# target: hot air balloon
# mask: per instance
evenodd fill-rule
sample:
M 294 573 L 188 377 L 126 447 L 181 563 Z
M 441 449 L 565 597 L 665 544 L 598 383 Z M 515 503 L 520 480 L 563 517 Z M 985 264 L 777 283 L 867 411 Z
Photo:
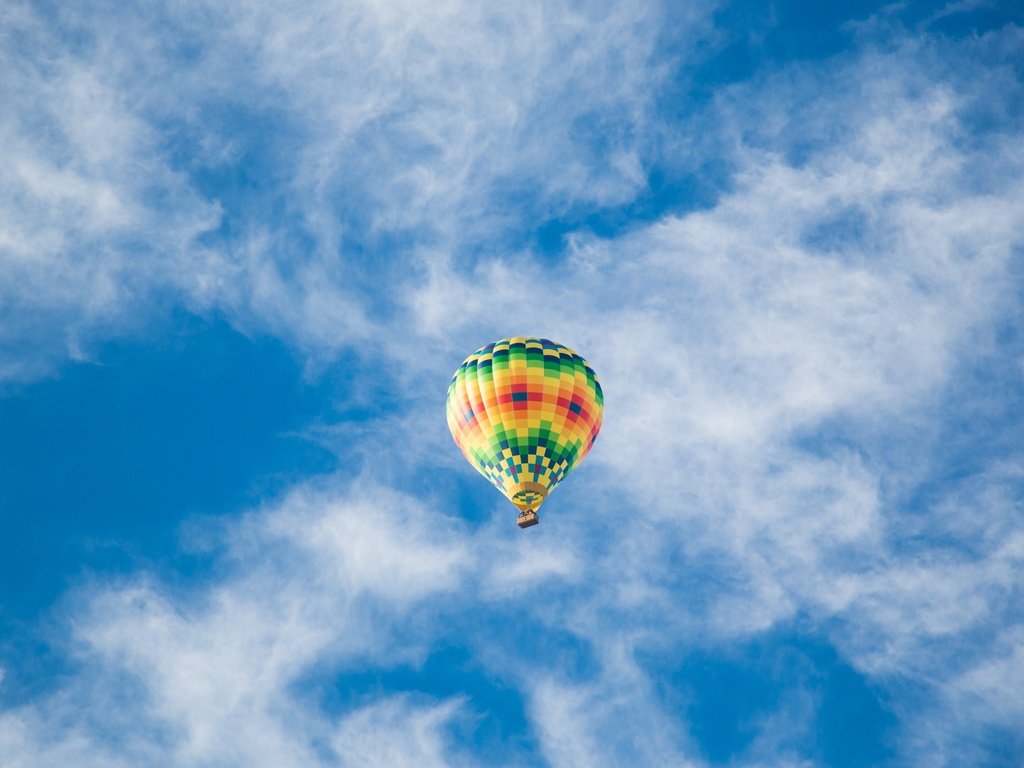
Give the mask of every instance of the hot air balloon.
M 520 510 L 517 523 L 522 529 L 538 523 L 537 509 L 552 491 L 584 458 L 596 440 L 603 418 L 603 392 L 597 377 L 587 362 L 569 348 L 544 338 L 512 337 L 486 345 L 469 356 L 456 371 L 449 386 L 446 405 L 447 422 L 452 435 L 467 460 Z

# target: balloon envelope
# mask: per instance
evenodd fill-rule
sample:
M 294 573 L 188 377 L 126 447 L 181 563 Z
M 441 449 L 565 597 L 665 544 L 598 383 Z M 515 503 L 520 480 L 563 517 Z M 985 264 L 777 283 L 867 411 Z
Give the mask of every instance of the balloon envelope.
M 593 446 L 603 419 L 603 392 L 594 370 L 573 350 L 544 338 L 512 337 L 485 346 L 470 355 L 455 372 L 448 390 L 446 409 L 449 430 L 468 461 L 523 512 L 535 511 L 549 493 L 574 469 Z

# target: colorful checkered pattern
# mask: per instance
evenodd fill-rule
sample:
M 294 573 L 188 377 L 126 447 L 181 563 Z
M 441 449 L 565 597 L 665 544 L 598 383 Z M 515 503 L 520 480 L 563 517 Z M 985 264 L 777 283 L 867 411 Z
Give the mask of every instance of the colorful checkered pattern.
M 446 408 L 448 425 L 456 442 L 470 463 L 522 510 L 536 509 L 590 450 L 602 425 L 603 393 L 595 372 L 580 356 L 568 348 L 546 339 L 515 337 L 489 344 L 469 356 L 454 374 L 448 392 Z

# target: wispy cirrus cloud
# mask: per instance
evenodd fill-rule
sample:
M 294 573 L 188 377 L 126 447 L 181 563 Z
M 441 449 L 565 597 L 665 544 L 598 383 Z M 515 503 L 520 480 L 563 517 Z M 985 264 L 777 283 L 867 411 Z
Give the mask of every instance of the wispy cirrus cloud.
M 740 85 L 723 99 L 726 130 L 753 138 L 738 151 L 734 188 L 708 210 L 670 218 L 612 241 L 578 237 L 559 275 L 516 254 L 467 274 L 435 267 L 431 283 L 409 299 L 424 329 L 506 327 L 529 305 L 533 322 L 577 346 L 601 372 L 609 406 L 602 441 L 615 451 L 596 450 L 580 473 L 601 490 L 576 497 L 592 512 L 573 521 L 572 540 L 587 542 L 596 587 L 575 608 L 588 619 L 575 627 L 599 647 L 629 626 L 639 648 L 668 642 L 676 649 L 733 642 L 808 616 L 864 675 L 899 679 L 956 697 L 944 681 L 997 653 L 992 626 L 1017 626 L 1020 618 L 1011 608 L 1020 556 L 1014 510 L 1020 505 L 1020 484 L 1004 471 L 1021 463 L 1014 450 L 979 459 L 981 480 L 947 479 L 942 446 L 947 418 L 979 395 L 959 385 L 968 367 L 997 365 L 993 334 L 1016 316 L 1021 245 L 1018 137 L 998 131 L 961 139 L 986 86 L 922 85 L 924 69 L 902 53 L 873 54 L 837 67 L 819 87 L 851 86 L 813 104 L 818 116 L 805 130 L 786 122 L 789 94 L 802 100 L 811 89 L 797 75 L 761 83 L 762 94 Z M 951 755 L 985 731 L 984 718 L 949 729 L 947 716 L 936 711 L 932 742 L 908 735 L 903 759 L 926 764 L 936 755 Z M 454 301 L 480 285 L 499 286 L 466 303 Z M 944 483 L 938 495 L 914 500 L 921 486 Z M 832 136 L 831 122 L 842 119 L 841 139 Z M 986 43 L 997 50 L 1007 42 L 997 34 Z M 980 177 L 977 164 L 1003 170 Z M 988 438 L 973 434 L 983 452 Z M 970 483 L 987 491 L 975 498 Z
M 301 488 L 276 507 L 231 527 L 229 539 L 211 542 L 222 549 L 228 575 L 195 594 L 177 593 L 145 576 L 82 592 L 70 648 L 82 670 L 73 683 L 40 705 L 6 711 L 0 720 L 0 752 L 8 764 L 44 764 L 63 755 L 96 755 L 97 763 L 205 764 L 244 761 L 257 766 L 287 763 L 338 764 L 330 744 L 337 743 L 346 762 L 378 745 L 404 719 L 422 723 L 391 749 L 411 760 L 418 754 L 434 754 L 436 764 L 447 741 L 441 730 L 458 701 L 437 706 L 398 699 L 332 721 L 292 689 L 312 664 L 392 663 L 416 658 L 436 629 L 422 611 L 458 588 L 469 559 L 463 538 L 446 536 L 454 525 L 438 526 L 437 516 L 408 497 L 373 488 L 354 495 Z M 130 720 L 134 737 L 124 740 L 121 731 Z
M 719 90 L 711 103 L 669 128 L 657 93 L 673 66 L 656 56 L 661 10 L 632 13 L 600 4 L 481 10 L 449 5 L 177 6 L 131 15 L 104 38 L 89 12 L 64 11 L 60 23 L 125 46 L 56 45 L 58 64 L 9 74 L 26 114 L 51 127 L 68 118 L 54 106 L 90 71 L 96 96 L 73 102 L 86 137 L 33 135 L 21 122 L 7 128 L 31 166 L 11 179 L 21 242 L 36 242 L 38 291 L 18 295 L 40 324 L 9 337 L 18 344 L 54 329 L 116 335 L 148 290 L 198 311 L 224 311 L 238 327 L 276 333 L 312 359 L 353 343 L 373 361 L 366 387 L 399 403 L 368 423 L 321 430 L 342 455 L 371 457 L 352 486 L 302 487 L 225 527 L 211 545 L 216 577 L 182 594 L 146 573 L 84 589 L 70 603 L 69 645 L 79 667 L 60 691 L 0 715 L 0 756 L 20 764 L 488 764 L 715 764 L 696 729 L 696 693 L 672 672 L 697 650 L 713 659 L 777 632 L 828 644 L 851 673 L 883 691 L 898 721 L 893 754 L 904 764 L 936 765 L 987 754 L 986 733 L 1012 731 L 1021 713 L 1005 701 L 1019 673 L 1020 455 L 1002 433 L 1020 422 L 1012 412 L 957 433 L 976 463 L 959 473 L 942 449 L 955 413 L 975 407 L 988 390 L 963 384 L 973 369 L 1018 392 L 1021 380 L 997 359 L 1019 353 L 1018 328 L 1023 197 L 1019 136 L 1004 129 L 1021 82 L 1007 61 L 1021 39 L 1013 26 L 974 40 L 907 40 L 897 27 L 877 50 L 866 23 L 858 52 L 806 66 L 795 64 Z M 605 429 L 594 453 L 549 505 L 557 523 L 524 540 L 494 506 L 469 522 L 450 517 L 462 479 L 438 407 L 451 369 L 480 342 L 525 330 L 570 343 L 600 371 L 608 399 Z M 716 198 L 700 211 L 683 207 L 604 239 L 579 227 L 561 253 L 539 257 L 522 239 L 488 240 L 577 207 L 616 207 L 644 193 L 649 171 L 685 145 L 732 170 Z M 307 689 L 311 673 L 343 689 L 352 670 L 423 670 L 440 647 L 465 647 L 476 673 L 502 685 L 524 732 L 488 752 L 474 740 L 485 693 L 426 694 L 406 678 L 332 707 Z M 813 765 L 820 696 L 797 674 L 751 722 L 729 759 L 750 764 Z M 172 244 L 108 277 L 113 293 L 56 294 L 42 276 L 80 243 L 66 220 L 123 258 L 127 241 Z M 155 33 L 178 54 L 179 91 L 149 88 L 134 71 L 169 72 Z M 18 8 L 16 21 L 34 41 L 52 39 L 39 14 Z M 67 291 L 108 263 L 85 249 Z M 122 151 L 86 163 L 105 130 L 121 137 Z M 37 373 L 46 360 L 19 352 L 7 376 Z M 69 156 L 60 184 L 45 185 L 55 147 Z M 709 23 L 706 9 L 686 21 L 698 34 Z M 692 145 L 683 132 L 715 134 Z
M 110 338 L 144 322 L 154 306 L 183 304 L 194 311 L 224 311 L 242 328 L 288 336 L 310 353 L 365 341 L 380 328 L 377 317 L 391 305 L 383 284 L 399 287 L 419 279 L 412 253 L 421 247 L 469 252 L 537 217 L 575 205 L 629 201 L 645 184 L 643 164 L 651 145 L 646 123 L 667 70 L 651 67 L 663 12 L 656 6 L 626 10 L 605 3 L 532 5 L 484 10 L 454 2 L 383 7 L 376 3 L 287 5 L 270 8 L 192 3 L 143 8 L 42 9 L 19 3 L 8 9 L 3 88 L 10 105 L 3 128 L 12 163 L 5 166 L 4 287 L 12 316 L 5 326 L 10 346 L 39 345 L 38 363 L 11 356 L 8 378 L 32 377 L 65 355 L 87 355 L 88 340 Z M 698 6 L 676 22 L 692 27 L 695 38 L 706 25 L 710 8 Z
M 195 250 L 197 236 L 218 226 L 219 206 L 195 193 L 185 177 L 162 161 L 159 134 L 133 107 L 117 84 L 110 81 L 99 60 L 80 57 L 46 21 L 28 7 L 18 4 L 5 9 L 0 84 L 7 107 L 0 118 L 0 127 L 7 160 L 0 171 L 0 206 L 5 210 L 0 230 L 0 304 L 3 320 L 0 373 L 3 379 L 34 377 L 65 356 L 81 356 L 87 330 L 105 328 L 108 335 L 134 325 L 130 315 L 151 302 L 155 288 L 197 270 L 205 255 Z

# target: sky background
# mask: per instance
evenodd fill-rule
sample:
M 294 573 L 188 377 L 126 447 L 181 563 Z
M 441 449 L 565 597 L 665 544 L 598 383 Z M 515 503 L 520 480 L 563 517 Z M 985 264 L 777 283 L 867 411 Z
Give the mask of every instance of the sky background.
M 1018 2 L 776 2 L 362 1 L 77 3 L 4 1 L 0 19 L 0 765 L 25 766 L 552 766 L 1019 766 L 1024 764 L 1024 15 Z M 602 377 L 605 425 L 592 453 L 545 504 L 542 526 L 518 530 L 513 507 L 465 462 L 445 428 L 444 401 L 451 373 L 477 347 L 512 334 L 550 337 L 579 351 Z

